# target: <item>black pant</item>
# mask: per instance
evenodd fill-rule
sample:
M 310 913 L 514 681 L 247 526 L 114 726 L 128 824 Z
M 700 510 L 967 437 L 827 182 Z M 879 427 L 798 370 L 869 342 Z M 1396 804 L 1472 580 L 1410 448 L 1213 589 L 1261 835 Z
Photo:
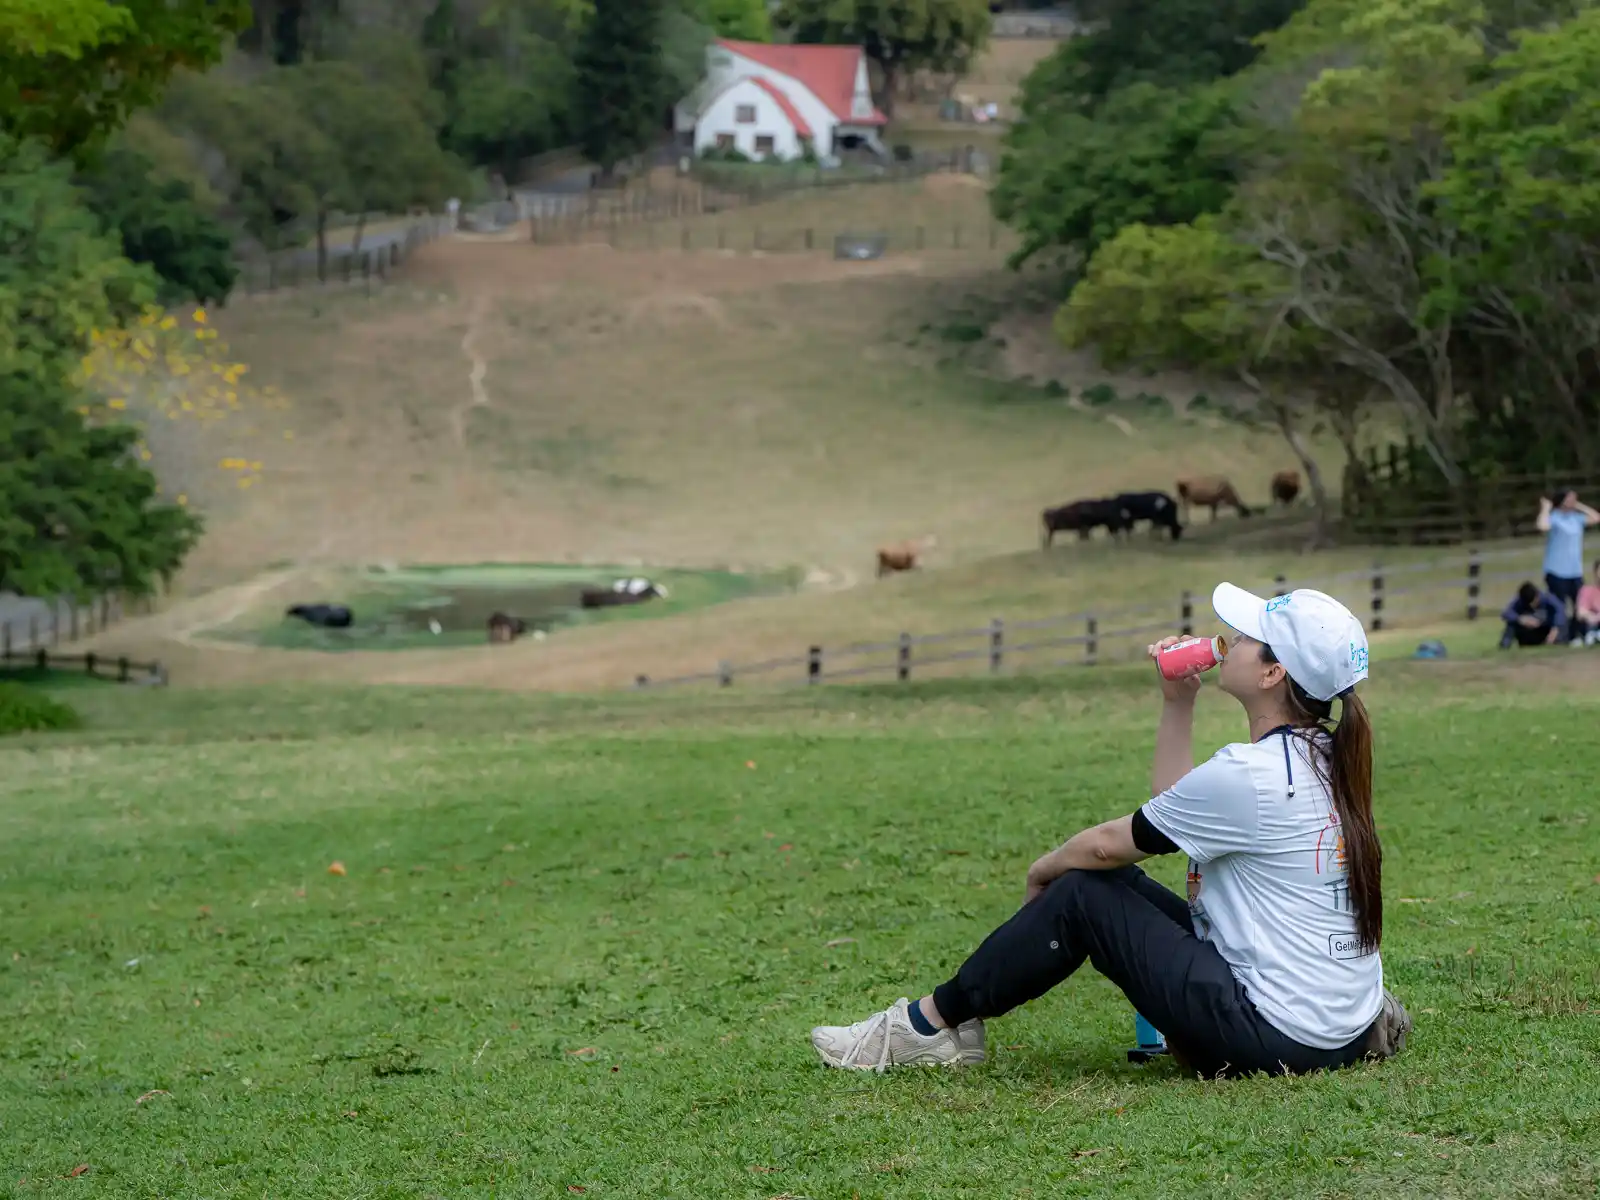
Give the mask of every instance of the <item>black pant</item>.
M 1500 645 L 1503 649 L 1513 645 L 1526 646 L 1540 646 L 1545 645 L 1554 626 L 1548 623 L 1529 628 L 1516 622 L 1508 622 L 1505 626 Z
M 1559 576 L 1547 573 L 1545 577 L 1548 592 L 1562 602 L 1566 612 L 1569 631 L 1575 627 L 1578 596 L 1583 584 L 1583 578 Z
M 1201 1074 L 1295 1073 L 1346 1066 L 1363 1057 L 1365 1031 L 1346 1047 L 1330 1051 L 1306 1046 L 1284 1035 L 1258 1013 L 1216 948 L 1195 936 L 1187 903 L 1132 866 L 1109 871 L 1069 871 L 988 937 L 951 980 L 933 991 L 934 1003 L 951 1027 L 969 1019 L 997 1017 L 1053 988 L 1088 961 L 1122 990 L 1134 1007 L 1163 1032 L 1172 1048 Z

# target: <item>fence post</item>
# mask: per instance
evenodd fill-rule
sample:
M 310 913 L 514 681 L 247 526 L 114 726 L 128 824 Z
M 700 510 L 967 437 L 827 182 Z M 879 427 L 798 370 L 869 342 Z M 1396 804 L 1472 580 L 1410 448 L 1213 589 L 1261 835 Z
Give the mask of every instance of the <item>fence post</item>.
M 1371 630 L 1376 631 L 1381 631 L 1383 627 L 1384 589 L 1384 581 L 1381 564 L 1374 564 L 1371 586 Z
M 804 244 L 807 251 L 814 250 L 814 229 L 808 226 L 805 231 L 805 239 Z
M 1087 665 L 1094 665 L 1097 657 L 1097 639 L 1098 625 L 1096 617 L 1092 615 L 1086 619 L 1085 661 Z
M 1193 601 L 1191 592 L 1187 590 L 1182 592 L 1180 611 L 1180 632 L 1183 637 L 1193 637 Z
M 130 662 L 124 655 L 117 660 L 118 670 L 118 682 L 128 682 L 130 675 Z
M 1002 670 L 1003 658 L 1003 620 L 997 617 L 991 620 L 989 635 L 989 664 L 991 673 L 998 673 Z
M 728 687 L 732 685 L 733 681 L 733 669 L 731 663 L 726 660 L 721 660 L 718 665 L 718 672 L 719 686 L 724 687 Z
M 897 660 L 897 677 L 900 682 L 908 682 L 911 674 L 912 643 L 912 635 L 906 632 L 902 632 L 899 637 Z
M 1480 582 L 1482 565 L 1479 551 L 1473 549 L 1469 556 L 1467 588 L 1467 619 L 1475 621 L 1479 615 Z
M 102 595 L 100 598 L 100 613 L 98 625 L 103 632 L 109 625 L 111 618 L 111 603 L 109 595 Z
M 821 678 L 822 672 L 822 658 L 823 652 L 822 647 L 814 645 L 808 648 L 807 661 L 807 684 L 817 684 Z
M 85 672 L 90 676 L 96 675 L 96 656 L 92 651 L 85 654 Z
M 36 666 L 42 672 L 48 669 L 49 658 L 48 653 L 45 649 L 39 648 L 36 652 L 35 656 Z
M 1287 578 L 1282 574 L 1277 574 L 1274 580 L 1274 597 L 1285 595 L 1288 591 L 1287 584 Z

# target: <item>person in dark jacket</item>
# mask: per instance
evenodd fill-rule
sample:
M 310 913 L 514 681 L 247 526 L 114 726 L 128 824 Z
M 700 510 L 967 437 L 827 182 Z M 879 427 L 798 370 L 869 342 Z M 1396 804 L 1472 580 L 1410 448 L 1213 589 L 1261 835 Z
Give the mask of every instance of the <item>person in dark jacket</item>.
M 1523 582 L 1516 596 L 1501 614 L 1506 625 L 1499 645 L 1503 649 L 1518 646 L 1532 646 L 1552 644 L 1565 640 L 1567 620 L 1566 607 L 1561 600 L 1550 592 L 1542 592 L 1533 582 Z

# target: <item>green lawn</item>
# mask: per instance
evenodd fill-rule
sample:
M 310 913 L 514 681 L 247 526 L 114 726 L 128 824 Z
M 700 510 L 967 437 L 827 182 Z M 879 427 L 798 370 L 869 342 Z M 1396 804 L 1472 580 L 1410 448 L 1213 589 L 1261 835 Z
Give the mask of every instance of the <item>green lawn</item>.
M 1148 673 L 1105 668 L 1054 679 L 707 697 L 528 698 L 475 692 L 74 690 L 86 730 L 4 742 L 0 933 L 0 1162 L 17 1194 L 310 1197 L 533 1196 L 855 1197 L 922 1196 L 1572 1196 L 1600 1187 L 1600 832 L 1592 799 L 1600 762 L 1594 699 L 1540 694 L 1502 677 L 1496 661 L 1389 665 L 1369 696 L 1379 728 L 1379 814 L 1387 856 L 1387 975 L 1418 1021 L 1409 1051 L 1389 1063 L 1318 1078 L 1197 1083 L 1167 1064 L 1127 1066 L 1132 1012 L 1092 971 L 990 1028 L 992 1063 L 963 1073 L 847 1074 L 823 1070 L 805 1039 L 812 1023 L 847 1021 L 938 982 L 1017 902 L 1030 858 L 1084 824 L 1128 811 L 1142 798 L 1155 712 Z M 1227 701 L 1203 697 L 1199 737 L 1206 748 L 1237 732 Z M 1181 863 L 1159 860 L 1152 873 L 1177 885 Z

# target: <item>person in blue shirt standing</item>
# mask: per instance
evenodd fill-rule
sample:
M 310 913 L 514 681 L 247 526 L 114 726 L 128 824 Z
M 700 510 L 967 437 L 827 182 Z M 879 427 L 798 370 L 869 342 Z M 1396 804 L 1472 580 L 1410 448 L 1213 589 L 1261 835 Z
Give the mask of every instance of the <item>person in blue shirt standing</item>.
M 1554 503 L 1550 497 L 1542 497 L 1537 528 L 1546 534 L 1546 547 L 1543 565 L 1547 591 L 1561 601 L 1565 611 L 1567 629 L 1575 628 L 1577 598 L 1584 581 L 1584 555 L 1583 540 L 1585 527 L 1600 523 L 1600 513 L 1580 502 L 1575 491 L 1567 490 L 1559 494 L 1559 501 Z

